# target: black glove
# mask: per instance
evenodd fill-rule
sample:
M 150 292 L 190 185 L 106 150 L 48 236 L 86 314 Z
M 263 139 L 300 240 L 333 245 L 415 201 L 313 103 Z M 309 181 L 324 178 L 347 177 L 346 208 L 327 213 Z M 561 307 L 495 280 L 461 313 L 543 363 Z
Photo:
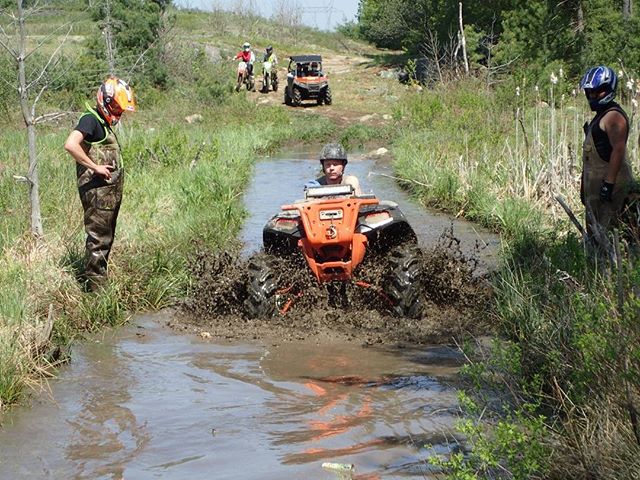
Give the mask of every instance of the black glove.
M 612 200 L 612 195 L 614 187 L 614 183 L 609 183 L 603 180 L 600 190 L 599 194 L 601 202 L 602 201 L 611 202 Z

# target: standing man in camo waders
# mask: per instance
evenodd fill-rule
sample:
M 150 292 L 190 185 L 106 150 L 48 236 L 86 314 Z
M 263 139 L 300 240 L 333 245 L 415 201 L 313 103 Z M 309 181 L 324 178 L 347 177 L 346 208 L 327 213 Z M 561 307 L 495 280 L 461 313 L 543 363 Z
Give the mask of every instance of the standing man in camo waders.
M 135 112 L 135 102 L 132 90 L 128 84 L 119 78 L 112 76 L 102 83 L 97 92 L 97 102 L 95 110 L 87 103 L 87 110 L 81 117 L 77 125 L 67 138 L 64 148 L 76 160 L 77 183 L 84 214 L 84 223 L 87 236 L 85 248 L 85 276 L 87 289 L 94 291 L 104 286 L 107 278 L 107 262 L 114 239 L 117 218 L 122 198 L 124 175 L 121 154 L 121 149 L 113 129 L 125 111 Z
M 591 109 L 595 115 L 591 122 L 584 125 L 585 137 L 583 145 L 583 169 L 581 181 L 581 200 L 587 212 L 586 221 L 587 232 L 590 239 L 594 239 L 597 230 L 604 234 L 617 225 L 619 215 L 624 205 L 632 175 L 626 152 L 626 147 L 629 131 L 629 120 L 624 110 L 614 100 L 616 94 L 617 76 L 611 68 L 603 66 L 589 68 L 579 84 L 584 91 Z

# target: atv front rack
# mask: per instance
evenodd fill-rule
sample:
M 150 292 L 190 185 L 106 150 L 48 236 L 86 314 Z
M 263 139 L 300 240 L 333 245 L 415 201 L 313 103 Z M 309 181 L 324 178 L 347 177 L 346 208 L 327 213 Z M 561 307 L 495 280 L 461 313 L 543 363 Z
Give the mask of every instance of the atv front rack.
M 352 279 L 354 270 L 364 259 L 368 239 L 364 234 L 355 232 L 361 205 L 375 205 L 380 202 L 375 198 L 324 198 L 317 200 L 283 206 L 282 210 L 298 210 L 304 227 L 305 236 L 297 242 L 309 266 L 316 277 L 320 282 L 345 281 Z

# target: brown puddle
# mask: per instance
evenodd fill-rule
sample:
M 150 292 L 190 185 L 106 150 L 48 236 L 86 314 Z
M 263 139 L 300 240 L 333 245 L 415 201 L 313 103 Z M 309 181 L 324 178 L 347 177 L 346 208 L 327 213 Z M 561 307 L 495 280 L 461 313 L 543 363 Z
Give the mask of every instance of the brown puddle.
M 2 450 L 0 479 L 146 479 L 159 478 L 326 479 L 337 478 L 335 474 L 322 469 L 323 462 L 354 463 L 356 478 L 429 478 L 428 454 L 447 451 L 447 442 L 453 439 L 452 426 L 456 412 L 456 392 L 452 385 L 461 359 L 454 349 L 436 346 L 415 348 L 363 347 L 350 342 L 324 341 L 286 342 L 279 345 L 260 343 L 215 343 L 193 335 L 181 335 L 164 325 L 171 320 L 171 312 L 138 317 L 134 325 L 87 342 L 75 350 L 72 362 L 52 385 L 51 396 L 43 394 L 35 398 L 32 406 L 15 409 L 6 416 L 0 435 Z

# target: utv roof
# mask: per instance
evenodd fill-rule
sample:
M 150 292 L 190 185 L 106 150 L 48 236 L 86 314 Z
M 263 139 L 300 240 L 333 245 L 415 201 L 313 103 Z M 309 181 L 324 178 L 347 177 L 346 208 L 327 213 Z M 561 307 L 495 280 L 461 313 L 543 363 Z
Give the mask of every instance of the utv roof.
M 291 55 L 290 60 L 295 62 L 297 63 L 318 62 L 322 62 L 322 58 L 321 55 L 298 55 L 296 56 L 292 56 Z

